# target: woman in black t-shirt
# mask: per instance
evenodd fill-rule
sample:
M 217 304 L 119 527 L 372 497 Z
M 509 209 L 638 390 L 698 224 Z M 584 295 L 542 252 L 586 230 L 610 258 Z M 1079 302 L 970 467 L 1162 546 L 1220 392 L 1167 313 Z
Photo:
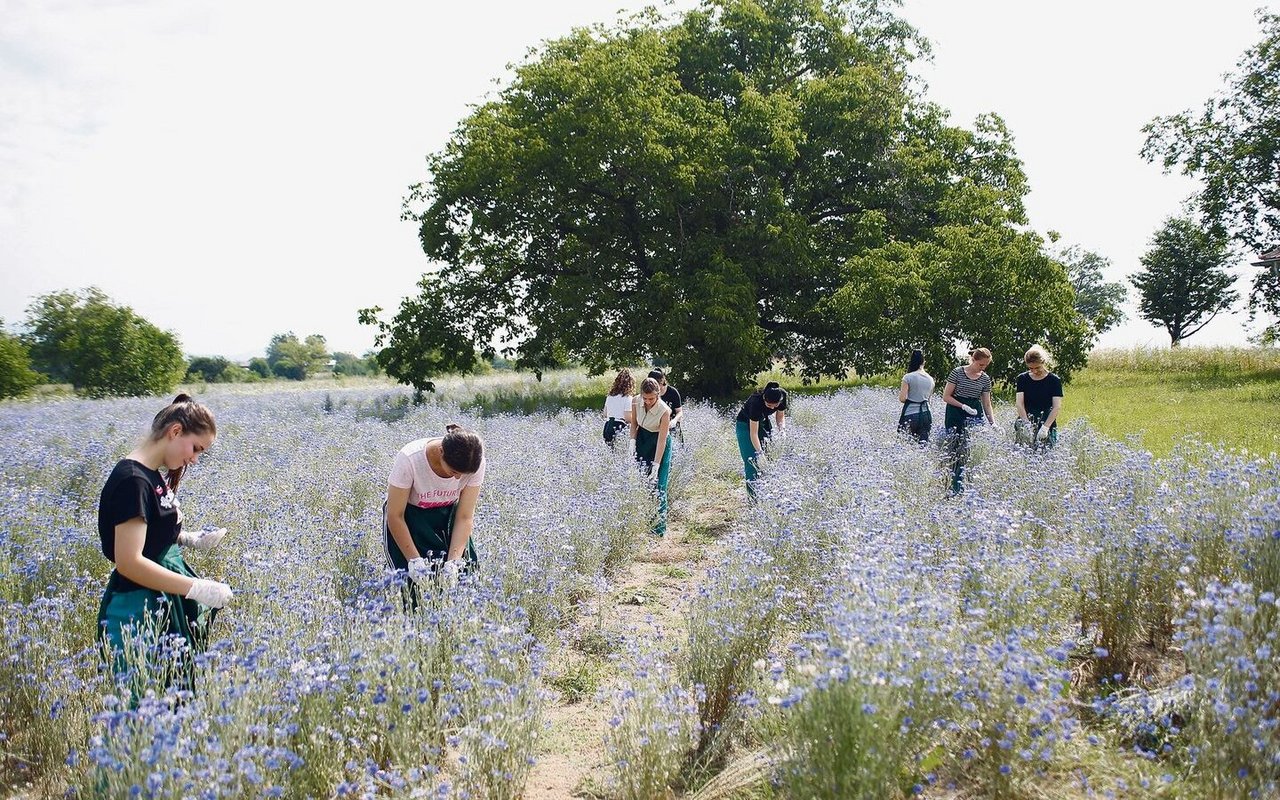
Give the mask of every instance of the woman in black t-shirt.
M 154 417 L 148 438 L 113 468 L 100 496 L 98 527 L 103 554 L 116 565 L 108 580 L 98 615 L 98 638 L 109 651 L 110 664 L 117 676 L 131 672 L 135 701 L 151 676 L 164 687 L 175 682 L 192 689 L 193 663 L 191 656 L 206 649 L 208 627 L 216 610 L 228 604 L 234 595 L 227 584 L 200 578 L 186 565 L 178 545 L 208 551 L 225 535 L 225 528 L 190 533 L 182 532 L 182 514 L 175 492 L 184 473 L 215 440 L 216 428 L 212 412 L 183 393 Z M 178 636 L 180 646 L 171 649 L 165 639 Z
M 764 420 L 779 409 L 785 398 L 783 390 L 775 383 L 771 382 L 766 388 L 753 393 L 746 401 L 736 417 L 735 428 L 737 441 L 743 462 L 748 494 L 755 497 L 753 483 L 759 474 L 759 460 L 762 455 L 762 445 L 760 437 L 760 429 Z
M 1024 362 L 1029 369 L 1017 376 L 1015 405 L 1018 418 L 1015 422 L 1015 429 L 1019 442 L 1026 444 L 1034 443 L 1037 448 L 1054 446 L 1057 441 L 1057 420 L 1061 410 L 1063 394 L 1061 378 L 1049 370 L 1048 356 L 1040 346 L 1034 346 L 1025 353 Z

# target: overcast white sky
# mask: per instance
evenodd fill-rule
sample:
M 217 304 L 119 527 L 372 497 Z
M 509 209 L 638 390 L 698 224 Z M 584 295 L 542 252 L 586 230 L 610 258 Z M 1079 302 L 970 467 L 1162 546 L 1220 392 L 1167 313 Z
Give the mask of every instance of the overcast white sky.
M 188 354 L 259 355 L 275 332 L 321 333 L 334 349 L 360 353 L 372 345 L 372 333 L 355 322 L 356 308 L 376 305 L 393 310 L 429 267 L 411 224 L 398 221 L 406 186 L 424 178 L 424 156 L 441 148 L 458 121 L 538 42 L 645 4 L 582 0 L 346 3 L 245 0 L 0 0 L 0 317 L 12 329 L 37 294 L 94 285 L 180 337 Z M 1033 188 L 1028 203 L 1032 224 L 1113 259 L 1112 280 L 1132 272 L 1162 218 L 1178 211 L 1194 184 L 1140 160 L 1141 126 L 1153 117 L 1196 106 L 1222 85 L 1221 77 L 1260 35 L 1252 13 L 1264 0 L 1029 2 L 1025 0 L 907 0 L 903 13 L 934 42 L 935 61 L 921 69 L 933 98 L 967 126 L 978 112 L 996 111 L 1010 127 Z M 1131 317 L 1131 321 L 1105 337 L 1103 345 L 1165 344 L 1164 332 Z M 1190 343 L 1245 343 L 1246 320 L 1241 314 L 1217 320 Z

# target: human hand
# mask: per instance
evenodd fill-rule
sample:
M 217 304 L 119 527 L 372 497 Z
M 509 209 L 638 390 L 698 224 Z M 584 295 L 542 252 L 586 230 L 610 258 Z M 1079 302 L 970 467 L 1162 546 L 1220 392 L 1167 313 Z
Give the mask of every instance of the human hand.
M 1037 431 L 1036 436 L 1038 440 L 1044 441 L 1048 439 L 1050 434 L 1050 426 L 1042 424 Z
M 458 581 L 462 564 L 462 559 L 458 558 L 451 560 L 445 561 L 440 568 L 440 574 L 441 582 L 446 586 L 454 586 Z
M 179 534 L 178 541 L 179 545 L 201 551 L 209 551 L 216 547 L 227 533 L 227 528 L 215 528 L 210 526 L 195 532 L 184 532 Z
M 979 411 L 967 405 L 962 404 L 961 407 L 964 412 L 970 416 L 977 416 Z
M 211 580 L 195 578 L 185 597 L 203 605 L 213 608 L 222 608 L 229 604 L 234 596 L 233 592 L 227 584 Z
M 420 557 L 408 560 L 407 571 L 410 579 L 417 585 L 422 585 L 430 580 L 431 576 L 431 570 L 429 562 L 425 558 Z

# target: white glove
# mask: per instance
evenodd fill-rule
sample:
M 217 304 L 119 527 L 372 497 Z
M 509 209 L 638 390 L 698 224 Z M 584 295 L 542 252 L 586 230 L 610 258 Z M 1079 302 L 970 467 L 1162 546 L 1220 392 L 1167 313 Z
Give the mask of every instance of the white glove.
M 431 569 L 430 564 L 425 558 L 419 557 L 408 561 L 407 567 L 408 575 L 413 582 L 418 585 L 422 585 L 430 581 L 431 575 Z
M 1036 436 L 1037 440 L 1046 440 L 1049 438 L 1050 430 L 1050 426 L 1048 425 L 1042 424 L 1037 431 Z
M 442 583 L 447 586 L 453 586 L 458 582 L 462 559 L 457 559 L 446 561 L 441 565 L 440 574 Z
M 229 604 L 234 597 L 232 589 L 225 583 L 200 578 L 196 578 L 185 597 L 212 608 L 222 608 Z
M 977 416 L 979 411 L 967 405 L 962 404 L 961 407 L 964 412 L 970 416 Z
M 206 528 L 195 532 L 183 532 L 178 535 L 178 545 L 201 551 L 208 551 L 216 547 L 227 533 L 227 528 Z

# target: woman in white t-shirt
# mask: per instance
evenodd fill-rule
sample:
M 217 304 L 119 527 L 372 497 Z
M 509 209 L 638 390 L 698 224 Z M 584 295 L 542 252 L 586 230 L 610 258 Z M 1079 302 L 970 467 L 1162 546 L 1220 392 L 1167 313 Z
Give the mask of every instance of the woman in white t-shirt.
M 407 571 L 415 586 L 428 582 L 437 571 L 447 579 L 456 578 L 461 568 L 473 568 L 478 559 L 471 540 L 476 506 L 486 467 L 483 442 L 479 435 L 450 423 L 444 437 L 419 439 L 404 446 L 398 451 L 389 477 L 384 529 L 386 555 L 393 568 Z
M 604 412 L 606 419 L 603 431 L 604 441 L 612 446 L 617 439 L 618 433 L 629 426 L 632 418 L 632 405 L 635 386 L 634 379 L 629 370 L 625 369 L 619 371 L 605 400 Z

